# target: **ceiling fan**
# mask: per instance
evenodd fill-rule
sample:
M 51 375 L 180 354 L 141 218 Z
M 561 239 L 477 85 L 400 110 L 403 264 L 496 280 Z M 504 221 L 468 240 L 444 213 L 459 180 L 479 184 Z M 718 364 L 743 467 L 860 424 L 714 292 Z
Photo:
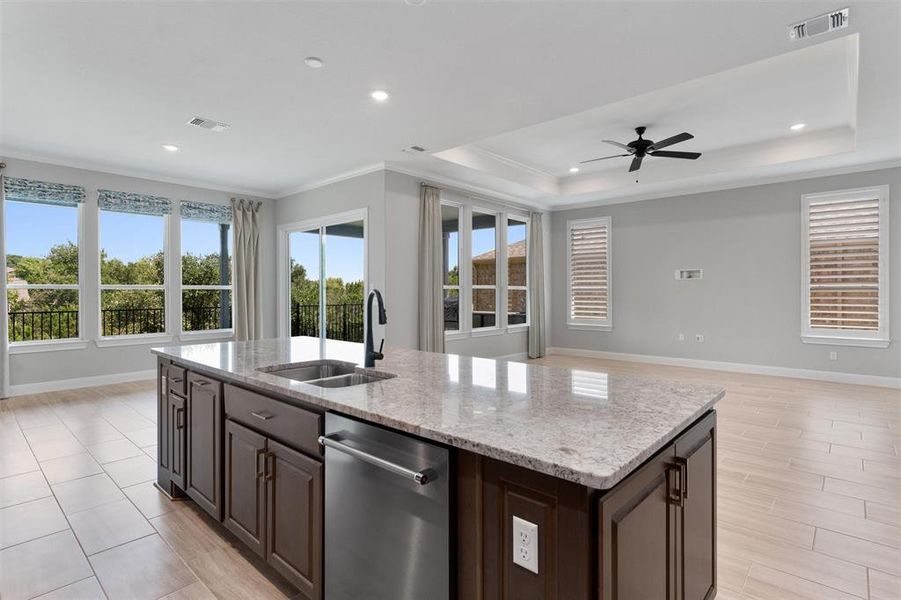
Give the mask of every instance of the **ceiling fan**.
M 693 160 L 700 157 L 702 153 L 690 152 L 664 151 L 660 149 L 694 138 L 691 134 L 684 132 L 657 142 L 642 138 L 647 127 L 642 126 L 634 128 L 639 138 L 627 144 L 623 144 L 612 140 L 601 140 L 604 142 L 619 147 L 628 153 L 597 158 L 579 162 L 583 164 L 620 157 L 634 157 L 628 172 L 633 172 L 639 170 L 645 156 L 687 159 Z

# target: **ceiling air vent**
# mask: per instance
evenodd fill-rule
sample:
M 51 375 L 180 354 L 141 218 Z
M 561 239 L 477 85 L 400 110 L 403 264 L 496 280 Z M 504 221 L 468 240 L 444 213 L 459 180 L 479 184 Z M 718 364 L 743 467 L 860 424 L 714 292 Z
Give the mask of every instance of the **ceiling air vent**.
M 840 10 L 829 13 L 798 23 L 794 24 L 789 27 L 789 37 L 793 40 L 800 40 L 810 38 L 836 30 L 846 28 L 849 21 L 849 9 L 845 8 Z
M 210 119 L 206 119 L 201 117 L 195 116 L 186 123 L 189 125 L 194 126 L 213 131 L 218 132 L 224 131 L 230 127 L 230 125 Z
M 412 145 L 407 148 L 402 149 L 403 152 L 410 154 L 416 154 L 426 152 L 426 148 L 418 145 Z

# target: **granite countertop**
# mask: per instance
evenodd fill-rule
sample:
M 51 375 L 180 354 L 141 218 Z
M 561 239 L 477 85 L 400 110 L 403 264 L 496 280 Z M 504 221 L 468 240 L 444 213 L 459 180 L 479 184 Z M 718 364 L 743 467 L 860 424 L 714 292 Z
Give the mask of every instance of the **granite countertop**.
M 385 348 L 385 360 L 377 362 L 376 370 L 393 374 L 397 377 L 345 388 L 322 388 L 263 372 L 258 369 L 321 359 L 331 359 L 363 364 L 363 344 L 298 337 L 244 342 L 207 343 L 156 348 L 152 352 L 229 381 L 379 424 L 598 489 L 611 488 L 723 398 L 724 390 L 718 387 L 608 373 L 549 367 L 525 363 L 391 348 Z

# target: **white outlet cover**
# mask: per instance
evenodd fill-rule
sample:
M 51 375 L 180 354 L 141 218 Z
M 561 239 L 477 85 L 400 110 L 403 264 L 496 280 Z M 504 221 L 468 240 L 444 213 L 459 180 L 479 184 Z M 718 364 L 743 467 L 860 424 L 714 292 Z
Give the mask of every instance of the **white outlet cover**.
M 513 559 L 514 564 L 518 565 L 538 575 L 538 525 L 527 521 L 513 515 L 512 537 Z
M 704 341 L 704 335 L 702 334 L 696 334 L 695 338 L 696 340 L 696 342 L 703 343 Z

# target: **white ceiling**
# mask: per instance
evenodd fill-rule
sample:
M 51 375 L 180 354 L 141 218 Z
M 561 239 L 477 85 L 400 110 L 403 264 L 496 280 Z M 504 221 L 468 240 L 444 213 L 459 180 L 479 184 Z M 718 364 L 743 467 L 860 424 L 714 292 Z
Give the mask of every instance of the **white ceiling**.
M 790 42 L 787 25 L 839 7 L 823 2 L 766 3 L 750 2 L 459 3 L 432 1 L 416 7 L 399 1 L 359 3 L 67 3 L 7 2 L 0 4 L 0 152 L 4 154 L 274 196 L 381 164 L 460 181 L 484 190 L 551 206 L 682 190 L 692 186 L 733 184 L 744 179 L 845 167 L 901 158 L 901 3 L 858 2 L 851 4 L 851 25 L 842 35 L 859 33 L 859 81 L 854 122 L 854 99 L 809 102 L 804 115 L 793 116 L 811 94 L 793 87 L 792 102 L 773 106 L 764 90 L 739 94 L 743 80 L 716 98 L 661 107 L 667 95 L 720 73 L 839 38 L 832 34 L 804 42 Z M 702 165 L 715 148 L 743 148 L 796 158 L 748 167 L 745 155 L 698 173 L 654 177 L 649 160 L 642 169 L 642 181 L 591 183 L 592 173 L 571 177 L 562 171 L 573 161 L 606 154 L 599 138 L 630 140 L 629 128 L 647 123 L 652 140 L 689 129 L 699 137 L 678 148 L 703 151 Z M 528 176 L 462 166 L 429 155 L 411 156 L 399 151 L 413 143 L 437 152 L 473 145 L 515 163 L 533 164 Z M 816 122 L 807 135 L 808 155 L 847 143 L 848 122 L 854 133 L 854 149 L 797 160 L 798 150 L 773 147 L 786 120 Z M 233 124 L 221 134 L 188 128 L 184 122 L 195 114 Z M 803 76 L 812 89 L 835 90 L 842 79 L 817 72 Z M 782 58 L 775 75 L 744 67 L 763 83 L 790 74 L 791 59 Z M 847 41 L 812 53 L 819 70 L 825 57 L 848 56 Z M 393 97 L 381 106 L 370 101 L 369 90 L 387 88 Z M 304 66 L 303 57 L 322 56 L 326 67 L 315 71 Z M 165 142 L 181 146 L 175 155 L 160 149 Z M 727 108 L 739 97 L 740 118 Z M 760 118 L 769 114 L 775 122 L 762 126 Z

